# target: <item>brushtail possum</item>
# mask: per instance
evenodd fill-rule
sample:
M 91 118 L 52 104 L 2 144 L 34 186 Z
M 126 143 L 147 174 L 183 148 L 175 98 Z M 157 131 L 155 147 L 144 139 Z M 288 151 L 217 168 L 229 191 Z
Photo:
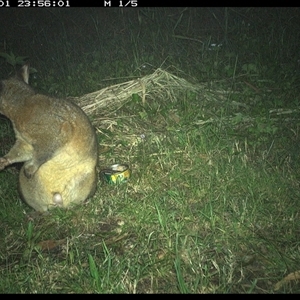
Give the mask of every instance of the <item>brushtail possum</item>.
M 96 189 L 97 181 L 97 175 L 96 168 L 98 156 L 96 133 L 88 118 L 81 108 L 72 102 L 65 99 L 58 99 L 37 93 L 28 85 L 29 79 L 29 65 L 24 65 L 15 77 L 0 82 L 0 113 L 4 115 L 11 120 L 16 136 L 16 142 L 9 152 L 4 156 L 0 158 L 0 170 L 14 163 L 24 162 L 19 175 L 19 191 L 23 200 L 37 211 L 44 212 L 56 206 L 67 208 L 72 204 L 78 204 L 94 194 Z

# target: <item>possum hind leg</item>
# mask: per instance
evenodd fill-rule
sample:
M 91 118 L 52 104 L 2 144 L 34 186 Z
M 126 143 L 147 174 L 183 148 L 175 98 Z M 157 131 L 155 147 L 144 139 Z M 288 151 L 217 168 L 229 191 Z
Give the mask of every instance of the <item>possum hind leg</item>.
M 37 173 L 30 179 L 27 178 L 24 172 L 24 165 L 20 171 L 19 178 L 19 190 L 21 197 L 26 203 L 37 211 L 42 212 L 46 211 L 53 206 L 54 193 L 48 193 L 44 185 L 41 183 L 38 174 L 40 173 Z
M 91 172 L 83 174 L 79 174 L 73 178 L 72 179 L 66 187 L 65 191 L 62 195 L 62 199 L 64 202 L 64 206 L 72 204 L 77 204 L 84 201 L 88 198 L 94 195 L 94 194 L 96 190 L 97 183 L 97 179 L 96 170 L 92 171 L 94 172 Z M 66 200 L 64 194 L 66 193 L 68 195 Z M 69 199 L 68 203 L 66 203 L 67 198 Z

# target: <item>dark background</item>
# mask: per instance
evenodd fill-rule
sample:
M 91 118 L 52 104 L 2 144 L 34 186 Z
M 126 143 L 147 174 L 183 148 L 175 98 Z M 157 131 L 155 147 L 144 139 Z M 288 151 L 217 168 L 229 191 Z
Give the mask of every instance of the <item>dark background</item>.
M 100 79 L 144 75 L 162 66 L 166 68 L 173 66 L 196 78 L 196 80 L 210 80 L 214 76 L 208 67 L 215 60 L 221 61 L 219 76 L 229 76 L 225 71 L 238 55 L 238 67 L 242 68 L 244 64 L 257 64 L 263 61 L 267 68 L 279 68 L 276 73 L 284 73 L 287 66 L 298 73 L 299 67 L 299 8 L 175 8 L 169 7 L 149 8 L 108 8 L 98 7 L 76 8 L 0 8 L 0 53 L 12 55 L 16 60 L 10 64 L 5 57 L 0 58 L 0 76 L 5 79 L 22 61 L 29 60 L 35 72 L 36 85 L 44 90 L 45 80 L 53 84 L 58 81 L 63 82 L 67 80 L 80 81 L 78 90 L 72 91 L 73 94 L 81 94 L 95 89 Z M 219 44 L 222 48 L 217 58 L 212 50 L 218 49 Z M 70 93 L 66 86 L 61 93 Z M 81 78 L 83 73 L 90 75 Z

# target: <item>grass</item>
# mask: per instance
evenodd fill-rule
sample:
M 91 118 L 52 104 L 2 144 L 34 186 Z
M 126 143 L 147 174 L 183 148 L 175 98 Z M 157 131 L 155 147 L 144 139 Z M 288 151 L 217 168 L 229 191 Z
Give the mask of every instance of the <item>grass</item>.
M 210 98 L 192 91 L 178 91 L 177 99 L 158 98 L 142 104 L 136 96 L 109 118 L 111 122 L 97 124 L 100 149 L 99 169 L 114 162 L 129 163 L 133 174 L 128 183 L 115 186 L 99 182 L 96 195 L 86 203 L 68 210 L 55 209 L 50 214 L 32 219 L 29 215 L 33 210 L 20 200 L 17 191 L 18 165 L 0 172 L 0 292 L 5 293 L 300 293 L 299 277 L 290 275 L 299 271 L 299 130 L 299 69 L 296 62 L 299 36 L 299 9 L 207 9 L 143 8 L 134 12 L 115 10 L 101 16 L 73 9 L 71 14 L 82 15 L 82 23 L 64 22 L 62 18 L 73 19 L 58 9 L 40 12 L 40 18 L 58 18 L 52 26 L 61 26 L 55 37 L 44 27 L 33 26 L 27 29 L 28 40 L 47 48 L 37 53 L 31 49 L 17 48 L 17 34 L 7 37 L 8 49 L 3 49 L 17 57 L 30 56 L 38 75 L 31 83 L 45 93 L 61 96 L 82 95 L 133 77 L 149 73 L 161 66 L 190 81 L 206 83 L 214 97 Z M 7 152 L 15 140 L 9 121 L 0 119 L 1 156 Z M 15 67 L 2 59 L 3 79 Z M 105 30 L 100 26 L 101 19 L 119 20 Z M 201 26 L 196 26 L 199 17 L 205 20 Z M 221 47 L 211 48 L 212 43 L 222 43 Z M 90 36 L 84 35 L 89 28 Z

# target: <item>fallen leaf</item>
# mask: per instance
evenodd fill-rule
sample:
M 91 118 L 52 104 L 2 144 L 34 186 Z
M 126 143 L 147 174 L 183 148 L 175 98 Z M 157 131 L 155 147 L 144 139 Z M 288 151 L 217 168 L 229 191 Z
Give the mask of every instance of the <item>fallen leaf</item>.
M 48 250 L 50 250 L 64 243 L 65 241 L 65 239 L 60 239 L 62 240 L 47 240 L 39 242 L 37 246 L 43 251 Z
M 280 289 L 282 286 L 288 282 L 293 281 L 291 280 L 296 280 L 300 279 L 300 271 L 295 271 L 297 272 L 293 272 L 289 274 L 280 281 L 279 282 L 275 284 L 274 290 L 276 291 Z

